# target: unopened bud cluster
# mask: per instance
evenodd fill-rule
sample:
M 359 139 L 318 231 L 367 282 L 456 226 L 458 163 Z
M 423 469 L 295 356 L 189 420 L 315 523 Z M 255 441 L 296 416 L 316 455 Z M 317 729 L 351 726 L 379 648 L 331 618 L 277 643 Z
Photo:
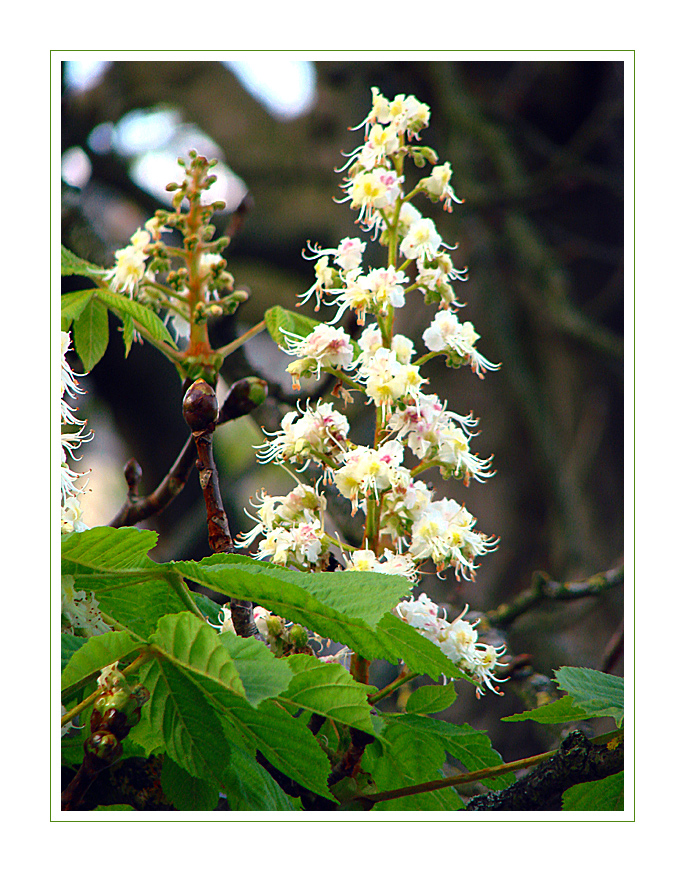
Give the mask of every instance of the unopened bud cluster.
M 193 324 L 204 324 L 208 319 L 232 314 L 247 297 L 247 292 L 234 289 L 234 280 L 221 253 L 230 241 L 228 237 L 213 238 L 216 228 L 210 223 L 214 213 L 225 209 L 226 205 L 222 200 L 203 204 L 203 195 L 217 179 L 209 172 L 218 161 L 208 160 L 191 150 L 188 161 L 178 160 L 185 173 L 182 182 L 168 184 L 166 190 L 173 193 L 172 210 L 160 210 L 132 235 L 129 245 L 115 252 L 115 265 L 103 274 L 113 291 L 124 293 L 155 310 L 166 312 L 178 338 L 188 338 Z M 182 248 L 163 242 L 162 234 L 177 230 L 183 238 Z

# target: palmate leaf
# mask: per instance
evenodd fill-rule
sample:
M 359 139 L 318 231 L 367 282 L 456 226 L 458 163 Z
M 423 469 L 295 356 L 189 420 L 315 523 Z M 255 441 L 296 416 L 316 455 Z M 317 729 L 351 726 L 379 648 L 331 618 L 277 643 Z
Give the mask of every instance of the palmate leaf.
M 147 637 L 155 628 L 159 619 L 165 614 L 182 612 L 186 607 L 163 578 L 164 569 L 146 554 L 156 544 L 157 534 L 153 531 L 123 528 L 98 527 L 78 533 L 65 534 L 61 537 L 62 557 L 62 574 L 74 576 L 76 588 L 93 592 L 102 610 L 134 633 Z
M 82 532 L 65 534 L 61 538 L 62 570 L 65 574 L 76 575 L 80 572 L 98 572 L 109 569 L 155 568 L 157 564 L 148 556 L 148 552 L 157 544 L 158 534 L 153 531 L 127 527 L 117 529 L 103 526 L 90 529 Z
M 296 810 L 292 800 L 282 789 L 270 774 L 251 757 L 248 753 L 238 746 L 231 748 L 231 764 L 225 789 L 227 799 L 230 809 L 234 811 L 292 811 Z
M 157 631 L 149 638 L 159 660 L 168 660 L 181 669 L 206 693 L 211 696 L 227 693 L 244 696 L 245 692 L 241 678 L 226 646 L 221 643 L 219 634 L 198 617 L 188 612 L 178 614 L 166 615 L 159 621 Z
M 315 713 L 372 734 L 374 730 L 370 716 L 370 707 L 367 696 L 370 688 L 355 681 L 342 665 L 333 663 L 322 663 L 314 657 L 303 654 L 287 657 L 287 663 L 293 673 L 293 677 L 286 691 L 281 694 L 280 700 L 290 703 L 295 710 L 301 709 L 309 713 Z
M 191 679 L 183 667 L 164 657 L 159 657 L 141 668 L 139 678 L 150 693 L 150 700 L 141 708 L 142 719 L 148 723 L 154 735 L 158 735 L 163 743 L 163 750 L 181 767 L 187 770 L 190 775 L 211 783 L 223 784 L 230 756 L 230 746 L 226 741 L 221 721 L 204 694 Z
M 266 577 L 305 590 L 320 603 L 352 619 L 358 619 L 373 628 L 385 613 L 394 607 L 413 587 L 412 581 L 406 576 L 367 572 L 348 571 L 335 573 L 323 572 L 303 573 L 253 559 L 245 555 L 227 554 L 217 554 L 203 559 L 198 563 L 180 561 L 170 564 L 190 578 L 197 580 L 194 573 L 200 573 L 207 579 L 221 580 L 225 584 L 230 579 L 258 582 Z
M 290 659 L 279 659 L 260 641 L 253 637 L 243 638 L 226 631 L 218 636 L 220 643 L 226 647 L 240 676 L 247 700 L 255 705 L 267 698 L 276 697 L 288 687 L 293 675 L 288 665 Z
M 327 784 L 330 768 L 328 758 L 303 720 L 292 716 L 274 700 L 265 700 L 255 709 L 245 700 L 236 696 L 231 698 L 224 696 L 217 704 L 217 709 L 222 713 L 228 739 L 253 754 L 258 751 L 278 770 L 305 788 L 329 799 L 333 798 Z
M 128 316 L 135 322 L 149 332 L 153 339 L 159 342 L 168 344 L 173 348 L 177 347 L 170 333 L 159 317 L 150 309 L 122 294 L 100 288 L 96 291 L 98 299 L 124 320 L 123 316 Z
M 588 715 L 584 708 L 576 705 L 571 696 L 567 695 L 551 703 L 543 705 L 536 709 L 508 716 L 502 718 L 503 721 L 512 722 L 530 720 L 540 723 L 552 724 L 569 722 L 587 719 Z
M 61 310 L 60 314 L 62 323 L 62 329 L 66 331 L 74 320 L 78 319 L 96 292 L 94 287 L 89 289 L 61 295 Z
M 194 810 L 214 810 L 218 804 L 219 796 L 219 790 L 215 781 L 210 782 L 193 776 L 184 768 L 177 765 L 170 756 L 165 755 L 163 760 L 160 781 L 164 795 L 179 811 Z

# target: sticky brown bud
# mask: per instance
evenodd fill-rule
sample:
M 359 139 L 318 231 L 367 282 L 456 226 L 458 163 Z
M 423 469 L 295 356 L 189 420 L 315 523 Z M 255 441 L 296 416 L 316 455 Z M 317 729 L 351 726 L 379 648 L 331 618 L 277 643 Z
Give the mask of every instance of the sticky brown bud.
M 215 392 L 209 384 L 202 379 L 197 379 L 188 389 L 183 400 L 183 414 L 186 422 L 193 432 L 205 430 L 211 427 L 216 421 L 218 410 L 218 404 Z

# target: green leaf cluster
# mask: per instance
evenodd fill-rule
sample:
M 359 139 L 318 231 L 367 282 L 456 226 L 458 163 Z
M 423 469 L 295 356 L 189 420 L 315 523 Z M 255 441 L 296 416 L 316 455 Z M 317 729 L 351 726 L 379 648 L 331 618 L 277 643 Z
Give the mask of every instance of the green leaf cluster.
M 176 349 L 176 345 L 170 333 L 158 315 L 136 301 L 108 289 L 103 279 L 103 270 L 78 257 L 62 245 L 61 256 L 62 275 L 77 275 L 91 279 L 97 287 L 63 294 L 61 300 L 61 330 L 68 331 L 72 324 L 75 348 L 86 370 L 90 371 L 103 357 L 109 344 L 109 324 L 108 311 L 113 312 L 122 323 L 122 332 L 126 356 L 130 351 L 135 330 L 142 332 L 153 342 Z
M 462 676 L 438 648 L 390 612 L 413 585 L 407 577 L 365 572 L 299 573 L 239 555 L 220 554 L 198 561 L 154 562 L 148 555 L 158 536 L 150 530 L 102 527 L 62 536 L 62 570 L 74 579 L 75 588 L 93 592 L 106 619 L 118 629 L 86 640 L 65 636 L 62 648 L 62 695 L 67 708 L 93 691 L 100 669 L 117 660 L 123 669 L 137 657 L 137 679 L 151 692 L 140 722 L 129 734 L 129 753 L 164 753 L 163 788 L 169 801 L 180 809 L 214 809 L 220 792 L 225 795 L 231 809 L 296 810 L 301 795 L 317 796 L 330 803 L 337 801 L 327 784 L 332 769 L 331 749 L 321 745 L 309 725 L 312 719 L 327 723 L 342 747 L 350 729 L 376 736 L 377 722 L 368 698 L 375 688 L 356 682 L 343 666 L 300 653 L 279 660 L 260 640 L 216 632 L 203 616 L 204 598 L 178 594 L 179 580 L 189 579 L 222 596 L 250 600 L 289 620 L 305 625 L 311 632 L 353 648 L 360 656 L 407 663 L 410 669 L 438 678 L 443 674 L 456 678 Z M 446 753 L 462 747 L 455 732 L 444 738 L 437 723 L 422 715 L 447 708 L 456 698 L 451 684 L 417 690 L 404 721 L 386 725 L 379 741 L 385 761 L 377 764 L 381 784 L 396 783 L 392 760 L 399 764 L 405 744 L 416 744 L 417 725 L 431 750 L 426 761 L 405 770 L 410 779 L 440 772 Z M 459 796 L 450 788 L 416 801 L 421 808 L 437 799 L 440 808 L 461 808 Z

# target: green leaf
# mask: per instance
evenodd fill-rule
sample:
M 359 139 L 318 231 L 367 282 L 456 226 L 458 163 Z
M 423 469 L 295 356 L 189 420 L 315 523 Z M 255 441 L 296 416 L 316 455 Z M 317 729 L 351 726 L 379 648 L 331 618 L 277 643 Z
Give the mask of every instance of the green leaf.
M 156 532 L 148 530 L 140 530 L 134 527 L 114 528 L 103 526 L 86 530 L 82 532 L 65 534 L 61 538 L 61 549 L 63 573 L 75 575 L 81 570 L 90 570 L 94 571 L 158 567 L 156 563 L 146 555 L 156 545 L 158 537 Z
M 317 579 L 312 579 L 312 574 L 294 572 L 236 555 L 215 555 L 198 562 L 176 562 L 169 564 L 189 578 L 216 592 L 229 596 L 253 601 L 288 620 L 301 624 L 325 638 L 330 638 L 345 644 L 367 659 L 382 658 L 396 663 L 397 657 L 394 650 L 384 643 L 363 620 L 343 613 L 324 604 L 305 588 L 312 587 L 322 596 L 323 587 Z M 383 577 L 392 586 L 394 577 L 380 575 L 378 586 L 379 596 L 383 596 Z M 348 599 L 350 611 L 359 611 L 359 604 L 350 603 Z M 338 579 L 344 573 L 325 573 L 332 579 Z M 373 616 L 377 611 L 378 606 L 369 603 L 369 610 Z M 341 602 L 343 597 L 336 591 L 330 594 Z
M 293 673 L 293 677 L 286 691 L 279 698 L 291 704 L 297 709 L 302 709 L 310 713 L 315 713 L 342 723 L 373 734 L 374 730 L 370 717 L 370 707 L 367 696 L 370 688 L 355 681 L 342 665 L 334 663 L 321 663 L 317 658 L 304 654 L 288 656 L 287 662 Z
M 79 356 L 86 371 L 91 371 L 103 356 L 107 348 L 109 337 L 109 327 L 106 307 L 94 296 L 87 303 L 74 322 L 73 332 L 76 352 Z
M 161 786 L 165 796 L 178 811 L 210 811 L 215 809 L 219 800 L 219 791 L 215 782 L 210 782 L 193 776 L 184 768 L 177 765 L 169 756 L 165 756 L 163 761 L 160 780 Z
M 237 744 L 253 754 L 256 749 L 278 770 L 307 789 L 329 799 L 334 799 L 326 783 L 331 770 L 328 758 L 303 720 L 294 718 L 272 700 L 265 700 L 255 709 L 243 698 L 225 696 L 219 703 L 226 722 L 228 737 L 233 744 Z
M 156 544 L 157 534 L 153 531 L 123 528 L 98 527 L 78 533 L 67 534 L 61 537 L 63 575 L 73 575 L 76 588 L 93 592 L 102 610 L 132 632 L 145 637 L 154 630 L 159 619 L 165 614 L 182 612 L 187 608 L 163 578 L 164 568 L 152 560 L 146 553 Z
M 99 287 L 96 293 L 98 297 L 107 307 L 115 312 L 121 318 L 123 314 L 131 317 L 134 322 L 146 329 L 156 341 L 167 344 L 174 348 L 177 347 L 171 335 L 159 317 L 149 308 L 126 296 Z
M 61 676 L 61 691 L 94 679 L 101 669 L 125 657 L 140 648 L 140 642 L 135 641 L 127 631 L 113 631 L 89 638 L 83 646 L 73 654 Z
M 589 717 L 613 717 L 619 727 L 622 723 L 624 712 L 624 678 L 611 675 L 587 668 L 565 666 L 555 671 L 555 679 L 560 688 L 568 693 L 574 700 L 578 706 L 583 708 Z
M 333 573 L 325 572 L 304 573 L 256 560 L 245 555 L 227 554 L 215 554 L 196 563 L 185 561 L 174 562 L 170 564 L 189 577 L 200 582 L 200 576 L 207 581 L 207 586 L 211 587 L 211 581 L 219 581 L 223 584 L 251 583 L 256 585 L 268 579 L 305 590 L 320 603 L 351 619 L 362 621 L 370 627 L 375 627 L 382 616 L 396 605 L 413 587 L 411 580 L 404 576 L 379 573 L 349 571 Z
M 295 810 L 291 800 L 269 773 L 261 766 L 245 751 L 237 746 L 233 746 L 231 757 L 231 765 L 228 775 L 228 781 L 225 787 L 227 800 L 231 810 L 236 811 L 291 811 Z
M 440 779 L 443 775 L 442 768 L 445 761 L 445 750 L 439 738 L 426 734 L 419 737 L 402 722 L 392 722 L 387 724 L 382 734 L 383 742 L 374 744 L 365 750 L 362 766 L 371 773 L 376 786 L 374 791 L 394 790 Z M 452 786 L 441 789 L 377 803 L 374 807 L 374 811 L 444 811 L 464 808 L 463 802 Z
M 512 722 L 531 720 L 542 724 L 563 723 L 587 719 L 588 716 L 584 708 L 576 705 L 571 697 L 567 695 L 558 700 L 541 706 L 535 710 L 527 711 L 504 717 L 500 720 Z
M 149 723 L 152 733 L 159 735 L 165 752 L 181 767 L 186 769 L 190 775 L 205 781 L 223 784 L 230 756 L 230 744 L 226 741 L 221 721 L 205 695 L 190 678 L 185 670 L 168 658 L 161 657 L 141 667 L 140 680 L 150 692 L 150 699 L 141 710 L 142 718 Z
M 268 331 L 274 342 L 282 348 L 286 347 L 286 342 L 282 331 L 294 334 L 303 338 L 307 336 L 319 325 L 318 321 L 293 311 L 285 309 L 280 306 L 274 306 L 264 311 L 264 319 Z
M 428 685 L 417 688 L 411 695 L 407 701 L 406 708 L 407 713 L 416 714 L 429 714 L 443 711 L 451 706 L 456 699 L 456 693 L 453 682 L 443 685 Z
M 79 318 L 82 313 L 95 294 L 95 288 L 64 294 L 61 297 L 61 312 L 62 326 L 65 331 L 74 320 Z
M 205 692 L 212 697 L 225 693 L 246 695 L 237 669 L 226 646 L 221 643 L 219 634 L 197 616 L 188 612 L 167 615 L 160 619 L 157 631 L 149 638 L 160 656 L 158 660 L 167 659 L 179 668 Z
M 91 277 L 93 273 L 101 273 L 103 269 L 79 257 L 62 245 L 61 248 L 61 276 L 76 275 Z
M 227 649 L 239 674 L 245 690 L 245 696 L 252 705 L 256 705 L 266 698 L 276 697 L 287 688 L 292 677 L 292 673 L 285 659 L 279 659 L 261 642 L 254 638 L 243 638 L 229 632 L 219 634 L 218 639 Z
M 426 736 L 432 736 L 440 740 L 443 748 L 471 772 L 503 765 L 502 756 L 493 748 L 487 733 L 479 731 L 468 725 L 459 725 L 420 715 L 404 714 L 383 716 L 389 723 L 402 725 L 405 729 L 411 730 L 414 736 L 414 741 L 420 744 Z M 506 773 L 485 779 L 483 783 L 491 789 L 502 789 L 515 781 L 514 773 Z
M 562 793 L 562 811 L 624 811 L 624 772 L 622 771 L 598 781 L 584 783 L 573 786 Z
M 87 639 L 83 637 L 72 635 L 68 633 L 61 633 L 61 671 L 63 672 L 69 661 L 75 652 L 86 643 Z

